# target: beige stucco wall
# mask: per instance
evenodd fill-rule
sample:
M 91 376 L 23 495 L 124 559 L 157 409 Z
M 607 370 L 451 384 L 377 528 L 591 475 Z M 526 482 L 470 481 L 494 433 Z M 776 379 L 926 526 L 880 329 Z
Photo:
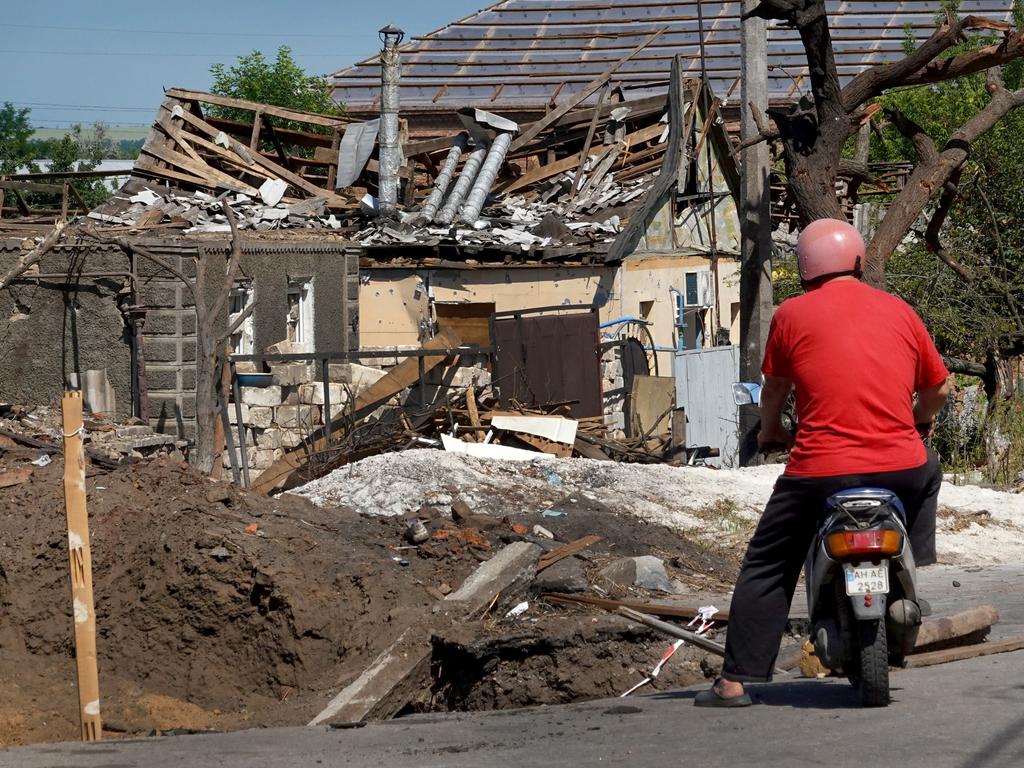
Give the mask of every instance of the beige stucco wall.
M 430 321 L 429 301 L 494 303 L 497 311 L 580 304 L 599 307 L 601 323 L 627 316 L 643 317 L 653 323 L 651 330 L 657 347 L 675 348 L 674 307 L 671 289 L 685 290 L 685 272 L 710 270 L 709 260 L 704 256 L 660 254 L 632 255 L 619 267 L 594 266 L 497 269 L 492 268 L 415 270 L 380 269 L 364 270 L 359 299 L 361 348 L 379 348 L 419 345 L 422 328 Z M 718 303 L 721 313 L 721 324 L 730 329 L 733 343 L 738 343 L 738 322 L 733 320 L 733 305 L 738 306 L 738 285 L 735 278 L 736 264 L 731 258 L 719 258 Z M 659 353 L 659 368 L 671 371 L 671 352 Z M 713 343 L 714 308 L 707 315 L 708 331 L 705 343 Z

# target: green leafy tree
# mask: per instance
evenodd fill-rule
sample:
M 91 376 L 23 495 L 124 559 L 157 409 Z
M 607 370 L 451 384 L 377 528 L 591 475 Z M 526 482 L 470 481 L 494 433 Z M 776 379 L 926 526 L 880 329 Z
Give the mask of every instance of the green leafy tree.
M 13 174 L 26 167 L 31 171 L 38 170 L 34 163 L 36 156 L 30 141 L 34 132 L 29 120 L 30 108 L 17 108 L 10 102 L 5 102 L 0 109 L 0 174 Z
M 341 113 L 338 107 L 330 97 L 330 87 L 326 77 L 308 74 L 295 61 L 289 46 L 280 46 L 274 60 L 270 61 L 258 50 L 239 58 L 234 65 L 214 64 L 210 69 L 213 80 L 211 92 L 224 96 L 293 109 L 331 115 Z M 210 110 L 215 116 L 231 119 L 252 119 L 252 113 L 211 105 Z

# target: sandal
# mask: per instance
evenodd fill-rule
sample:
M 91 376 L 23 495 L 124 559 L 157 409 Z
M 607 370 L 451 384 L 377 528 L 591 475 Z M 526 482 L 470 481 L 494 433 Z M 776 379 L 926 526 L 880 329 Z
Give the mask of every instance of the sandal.
M 694 699 L 694 705 L 698 707 L 707 707 L 730 708 L 745 707 L 749 706 L 753 703 L 749 694 L 745 691 L 742 695 L 731 697 L 724 697 L 719 694 L 714 685 L 712 687 L 697 694 Z

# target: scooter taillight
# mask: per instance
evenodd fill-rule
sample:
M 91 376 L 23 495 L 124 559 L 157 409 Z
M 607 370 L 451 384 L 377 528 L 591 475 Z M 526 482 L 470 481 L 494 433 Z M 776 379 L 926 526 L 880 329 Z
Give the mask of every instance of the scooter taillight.
M 828 534 L 825 540 L 826 550 L 833 559 L 848 559 L 862 557 L 874 559 L 879 557 L 899 555 L 903 545 L 903 538 L 901 533 L 895 530 L 885 529 L 872 529 L 861 531 L 839 531 Z

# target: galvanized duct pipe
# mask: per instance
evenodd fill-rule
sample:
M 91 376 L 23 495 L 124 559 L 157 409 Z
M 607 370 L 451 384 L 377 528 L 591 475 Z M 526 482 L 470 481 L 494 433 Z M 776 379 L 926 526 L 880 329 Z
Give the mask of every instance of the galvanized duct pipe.
M 461 220 L 465 223 L 471 225 L 478 219 L 499 171 L 504 161 L 512 141 L 512 133 L 503 132 L 498 134 L 491 144 L 489 151 L 473 187 L 469 194 L 462 212 Z
M 439 174 L 435 181 L 434 186 L 422 209 L 420 216 L 421 220 L 428 222 L 433 220 L 444 200 L 445 194 L 454 176 L 455 171 L 463 153 L 468 145 L 468 136 L 467 132 L 461 132 L 456 138 L 454 143 L 441 167 Z
M 488 151 L 488 146 L 480 142 L 466 160 L 461 174 L 447 201 L 435 219 L 437 223 L 447 226 L 452 224 L 466 197 L 471 189 Z
M 402 162 L 402 152 L 399 142 L 399 133 L 400 79 L 401 74 L 398 44 L 399 36 L 391 33 L 390 27 L 381 31 L 385 44 L 381 54 L 381 113 L 379 147 L 379 213 L 383 218 L 396 218 L 397 210 L 399 179 L 399 169 Z

